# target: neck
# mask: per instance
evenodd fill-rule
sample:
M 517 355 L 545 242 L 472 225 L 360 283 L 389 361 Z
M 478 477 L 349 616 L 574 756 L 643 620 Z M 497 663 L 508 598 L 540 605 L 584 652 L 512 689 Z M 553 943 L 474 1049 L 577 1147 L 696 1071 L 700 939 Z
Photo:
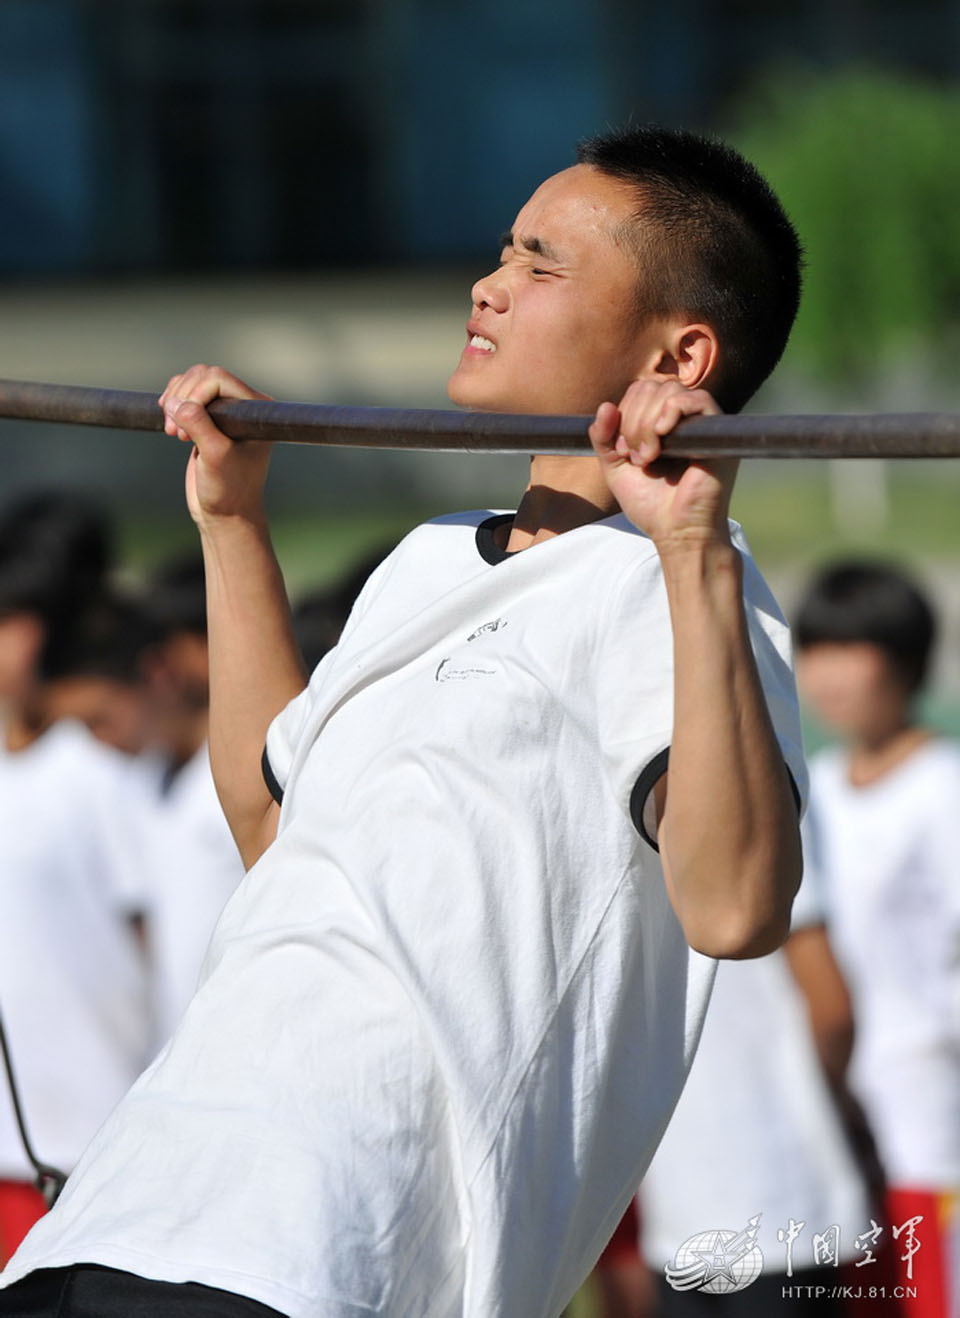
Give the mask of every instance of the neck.
M 172 764 L 177 771 L 185 766 L 201 748 L 206 740 L 208 729 L 208 714 L 206 709 L 182 711 L 179 716 L 171 720 L 165 731 L 163 741 Z
M 28 700 L 4 709 L 0 725 L 4 747 L 9 753 L 25 749 L 39 739 L 48 728 L 52 721 L 40 701 Z
M 879 780 L 905 760 L 930 738 L 931 734 L 928 729 L 912 724 L 904 724 L 889 730 L 883 735 L 858 741 L 850 748 L 848 764 L 849 780 L 855 786 L 866 786 Z
M 618 510 L 599 464 L 594 457 L 562 457 L 538 456 L 531 459 L 530 480 L 519 505 L 510 533 L 507 549 L 513 552 L 613 514 Z

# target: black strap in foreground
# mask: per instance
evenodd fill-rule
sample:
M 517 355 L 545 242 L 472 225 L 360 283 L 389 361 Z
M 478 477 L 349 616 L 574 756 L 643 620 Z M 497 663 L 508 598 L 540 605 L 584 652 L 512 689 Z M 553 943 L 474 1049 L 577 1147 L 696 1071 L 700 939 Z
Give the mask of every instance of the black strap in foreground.
M 34 1151 L 28 1135 L 3 1020 L 0 1013 L 0 1051 L 2 1051 L 5 1073 L 22 1147 L 35 1173 L 35 1185 L 47 1204 L 48 1209 L 53 1206 L 60 1194 L 66 1181 L 66 1174 L 58 1169 L 40 1161 Z

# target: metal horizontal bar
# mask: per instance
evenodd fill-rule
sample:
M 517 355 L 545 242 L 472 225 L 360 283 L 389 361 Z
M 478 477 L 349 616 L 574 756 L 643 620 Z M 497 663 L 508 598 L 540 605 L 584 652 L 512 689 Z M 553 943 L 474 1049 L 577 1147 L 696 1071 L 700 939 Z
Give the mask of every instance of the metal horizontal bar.
M 208 409 L 220 428 L 234 439 L 363 448 L 504 454 L 587 454 L 592 452 L 587 434 L 590 417 L 339 406 L 261 401 L 215 400 Z M 666 454 L 681 458 L 737 457 L 746 458 L 960 458 L 960 415 L 951 413 L 725 415 L 685 419 L 663 443 Z M 146 431 L 162 431 L 163 419 L 154 393 L 0 379 L 0 417 Z

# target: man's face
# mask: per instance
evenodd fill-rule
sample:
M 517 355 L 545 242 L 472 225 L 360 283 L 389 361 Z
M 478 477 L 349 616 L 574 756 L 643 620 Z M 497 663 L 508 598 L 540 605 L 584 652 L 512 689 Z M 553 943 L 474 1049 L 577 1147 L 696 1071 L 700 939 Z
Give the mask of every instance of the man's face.
M 658 325 L 637 329 L 635 303 L 638 273 L 635 261 L 615 240 L 616 226 L 635 213 L 637 197 L 628 186 L 587 165 L 577 165 L 545 180 L 521 210 L 504 242 L 499 268 L 477 282 L 472 291 L 473 311 L 467 330 L 467 344 L 447 387 L 452 401 L 469 409 L 527 413 L 591 413 L 604 400 L 618 402 L 629 383 L 641 373 L 655 348 Z

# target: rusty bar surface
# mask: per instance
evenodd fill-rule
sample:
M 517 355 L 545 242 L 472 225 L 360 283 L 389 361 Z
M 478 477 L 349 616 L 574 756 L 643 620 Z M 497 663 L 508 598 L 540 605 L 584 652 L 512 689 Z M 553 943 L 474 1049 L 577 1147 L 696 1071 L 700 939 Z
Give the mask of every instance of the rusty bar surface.
M 503 454 L 584 454 L 592 452 L 587 435 L 588 417 L 335 406 L 284 402 L 217 400 L 208 409 L 220 428 L 234 439 L 362 448 Z M 727 415 L 685 419 L 664 442 L 665 453 L 680 458 L 736 457 L 745 458 L 960 458 L 960 415 L 951 413 Z M 143 431 L 162 431 L 162 415 L 154 393 L 0 379 L 0 418 L 64 423 Z

